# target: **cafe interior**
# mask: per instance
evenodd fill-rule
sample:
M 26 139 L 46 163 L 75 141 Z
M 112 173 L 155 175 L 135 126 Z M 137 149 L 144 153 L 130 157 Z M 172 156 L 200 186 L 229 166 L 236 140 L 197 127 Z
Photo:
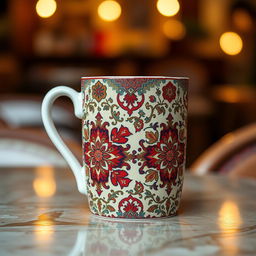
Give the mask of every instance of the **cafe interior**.
M 251 0 L 0 0 L 0 255 L 77 256 L 85 255 L 134 256 L 139 255 L 176 256 L 197 255 L 254 256 L 256 251 L 255 238 L 256 120 L 256 0 Z M 124 154 L 112 155 L 112 167 L 100 169 L 110 182 L 89 183 L 89 170 L 82 168 L 83 158 L 81 120 L 75 116 L 73 102 L 67 97 L 60 97 L 54 103 L 51 114 L 54 123 L 62 139 L 76 158 L 70 157 L 70 152 L 63 157 L 48 136 L 45 130 L 41 113 L 42 102 L 47 92 L 58 86 L 66 86 L 81 92 L 81 77 L 93 77 L 97 76 L 159 77 L 189 77 L 188 97 L 187 130 L 183 135 L 184 142 L 187 136 L 186 157 L 180 162 L 174 162 L 171 170 L 163 160 L 155 169 L 137 172 L 135 152 L 129 160 L 136 167 L 129 170 L 112 169 L 115 158 L 123 162 Z M 132 133 L 123 129 L 125 133 L 123 140 Z M 148 146 L 156 155 L 157 147 Z M 174 159 L 170 152 L 167 161 Z M 99 113 L 96 117 L 98 122 L 102 117 Z M 85 186 L 79 191 L 79 183 Z M 88 197 L 84 196 L 87 185 Z M 121 129 L 119 124 L 113 130 Z M 177 176 L 171 176 L 175 170 Z M 149 99 L 154 102 L 154 95 Z M 94 162 L 94 167 L 101 164 Z
M 187 169 L 199 173 L 213 172 L 228 174 L 242 161 L 248 168 L 237 168 L 234 174 L 256 177 L 256 71 L 256 4 L 254 0 L 161 0 L 157 1 L 141 0 L 60 0 L 1 0 L 0 11 L 0 166 L 32 166 L 36 164 L 67 166 L 44 131 L 40 111 L 42 99 L 50 89 L 59 85 L 65 85 L 80 91 L 80 77 L 91 76 L 174 76 L 189 77 L 188 130 L 187 158 L 186 163 Z M 81 121 L 74 116 L 72 102 L 64 97 L 57 100 L 53 109 L 53 119 L 62 137 L 77 157 L 81 161 Z M 27 153 L 19 148 L 26 148 Z M 52 153 L 46 155 L 47 150 Z

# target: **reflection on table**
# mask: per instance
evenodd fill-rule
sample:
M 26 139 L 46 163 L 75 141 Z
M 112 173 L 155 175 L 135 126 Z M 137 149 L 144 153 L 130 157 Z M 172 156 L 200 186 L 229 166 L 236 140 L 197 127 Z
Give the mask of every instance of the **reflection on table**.
M 164 219 L 139 220 L 135 221 L 115 220 L 94 216 L 89 211 L 86 198 L 77 192 L 75 182 L 69 170 L 63 169 L 55 169 L 51 167 L 40 167 L 33 169 L 20 168 L 14 169 L 0 169 L 0 196 L 1 200 L 0 209 L 0 255 L 67 255 L 71 256 L 92 255 L 116 255 L 120 256 L 129 255 L 178 255 L 255 255 L 256 250 L 255 235 L 255 195 L 256 182 L 251 180 L 212 176 L 199 177 L 190 175 L 186 175 L 181 207 L 178 216 Z

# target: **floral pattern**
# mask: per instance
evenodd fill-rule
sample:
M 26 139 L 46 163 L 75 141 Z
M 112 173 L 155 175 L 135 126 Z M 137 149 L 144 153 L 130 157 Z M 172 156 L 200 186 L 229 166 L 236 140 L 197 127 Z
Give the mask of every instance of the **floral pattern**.
M 136 218 L 143 217 L 144 213 L 143 210 L 143 206 L 142 202 L 138 199 L 130 195 L 126 198 L 122 199 L 119 203 L 118 208 L 119 208 L 118 217 L 125 218 Z
M 101 124 L 102 117 L 98 112 L 97 117 L 96 125 L 93 121 L 91 123 L 92 127 L 91 129 L 89 141 L 85 143 L 84 148 L 84 155 L 85 163 L 90 169 L 90 173 L 92 182 L 92 186 L 96 186 L 98 195 L 102 194 L 102 187 L 108 190 L 109 186 L 107 184 L 109 180 L 109 173 L 117 168 L 121 168 L 125 165 L 129 170 L 130 165 L 124 161 L 126 157 L 125 153 L 130 147 L 125 148 L 119 145 L 115 145 L 114 143 L 109 140 L 109 133 L 106 127 L 108 125 L 107 121 Z M 129 182 L 127 178 L 122 181 L 116 177 L 122 175 L 122 177 L 127 176 L 127 174 L 125 171 L 121 171 L 115 170 L 111 175 L 111 180 L 114 181 L 114 185 L 120 184 L 121 187 L 128 186 Z M 130 135 L 129 131 L 119 137 L 119 143 L 122 138 L 124 141 L 128 139 L 125 137 Z
M 168 101 L 171 102 L 175 99 L 176 95 L 176 88 L 173 84 L 172 82 L 168 82 L 163 88 L 163 98 Z
M 139 169 L 142 170 L 146 166 L 158 170 L 161 182 L 160 187 L 166 187 L 167 194 L 170 194 L 172 186 L 176 182 L 178 171 L 184 161 L 184 157 L 185 143 L 179 141 L 178 134 L 178 130 L 175 128 L 168 128 L 164 123 L 162 132 L 161 130 L 160 140 L 156 144 L 145 147 L 143 144 L 144 141 L 142 139 L 140 142 L 145 153 L 143 156 L 145 160 L 142 167 Z
M 92 88 L 92 94 L 93 98 L 97 100 L 97 102 L 99 102 L 106 97 L 106 86 L 102 84 L 102 83 L 98 81 L 98 82 L 93 85 Z
M 134 93 L 127 92 L 124 96 L 123 96 L 119 94 L 117 96 L 117 101 L 120 107 L 125 110 L 127 111 L 128 115 L 131 115 L 134 111 L 138 109 L 143 105 L 145 98 L 146 97 L 142 94 L 141 96 L 137 95 Z
M 83 108 L 84 112 L 83 123 L 83 138 L 84 160 L 88 190 L 89 190 L 89 203 L 91 211 L 96 214 L 109 217 L 130 218 L 146 218 L 170 216 L 176 214 L 179 204 L 183 181 L 183 171 L 185 167 L 186 132 L 187 100 L 187 79 L 147 78 L 124 78 L 120 79 L 106 78 L 85 78 L 82 82 L 82 88 L 84 95 Z

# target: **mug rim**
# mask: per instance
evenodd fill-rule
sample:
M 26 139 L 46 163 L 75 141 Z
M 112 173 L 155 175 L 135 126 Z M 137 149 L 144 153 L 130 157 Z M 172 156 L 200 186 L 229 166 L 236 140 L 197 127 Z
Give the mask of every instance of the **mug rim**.
M 81 80 L 98 79 L 162 79 L 179 80 L 189 80 L 189 78 L 188 77 L 184 77 L 166 76 L 93 76 L 89 77 L 83 76 L 82 78 L 81 76 Z

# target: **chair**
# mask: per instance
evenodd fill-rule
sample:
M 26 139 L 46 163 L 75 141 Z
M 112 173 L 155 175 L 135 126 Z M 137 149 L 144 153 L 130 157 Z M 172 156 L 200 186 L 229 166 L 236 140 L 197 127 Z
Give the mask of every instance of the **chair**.
M 66 162 L 56 149 L 44 131 L 39 129 L 10 129 L 2 128 L 0 131 L 0 167 L 15 167 L 19 166 L 32 167 L 42 165 L 49 165 L 57 167 L 66 167 L 68 166 Z M 69 140 L 64 140 L 75 156 L 81 161 L 81 146 L 77 142 Z
M 207 150 L 191 165 L 190 170 L 195 173 L 201 175 L 212 172 L 234 176 L 243 176 L 256 178 L 256 123 L 252 123 L 254 124 L 249 125 L 226 135 Z
M 33 128 L 42 128 L 43 126 L 41 116 L 41 106 L 43 98 L 39 95 L 19 94 L 2 94 L 0 97 L 0 118 L 8 127 L 13 128 L 29 129 Z M 67 100 L 67 98 L 63 98 L 56 101 L 53 107 L 52 114 L 53 120 L 59 130 L 60 134 L 68 138 L 73 139 L 80 139 L 80 121 L 75 116 L 73 111 L 73 107 L 70 101 Z M 79 137 L 77 136 L 79 133 Z
M 1 119 L 0 120 L 0 128 L 8 127 L 7 126 L 7 125 L 5 121 Z

